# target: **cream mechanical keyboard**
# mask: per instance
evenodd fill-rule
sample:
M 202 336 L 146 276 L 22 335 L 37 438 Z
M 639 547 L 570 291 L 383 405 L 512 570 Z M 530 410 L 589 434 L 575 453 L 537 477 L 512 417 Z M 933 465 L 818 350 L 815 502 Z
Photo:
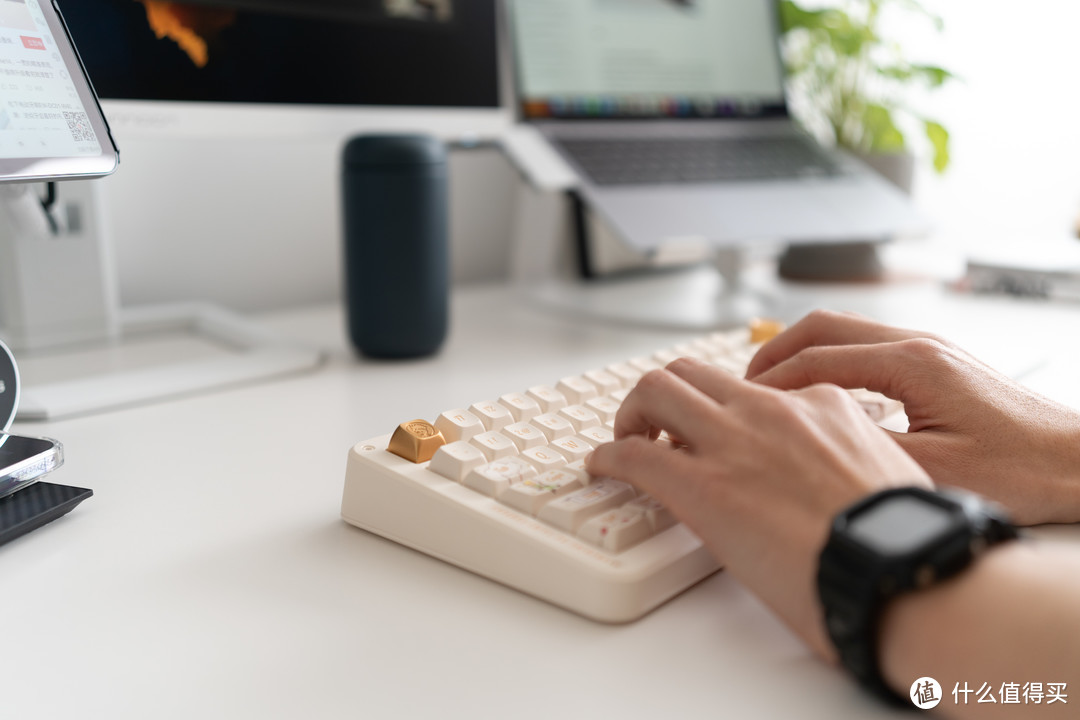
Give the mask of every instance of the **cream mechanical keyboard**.
M 443 412 L 432 422 L 418 420 L 402 423 L 395 432 L 356 444 L 349 452 L 341 512 L 347 522 L 595 620 L 621 623 L 636 619 L 720 568 L 699 539 L 658 503 L 616 479 L 591 477 L 584 471 L 584 458 L 595 446 L 612 440 L 615 413 L 640 376 L 681 356 L 697 357 L 741 376 L 757 348 L 782 328 L 775 323 L 759 321 L 747 329 L 710 335 L 665 350 L 520 391 Z M 856 397 L 877 420 L 899 408 L 879 395 L 864 392 Z

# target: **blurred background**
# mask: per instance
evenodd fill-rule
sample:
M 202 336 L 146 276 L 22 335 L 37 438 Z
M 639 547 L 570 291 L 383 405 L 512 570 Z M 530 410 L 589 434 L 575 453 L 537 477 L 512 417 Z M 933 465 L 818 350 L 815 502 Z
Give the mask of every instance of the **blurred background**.
M 1080 241 L 1074 240 L 1080 207 L 1080 136 L 1078 132 L 1080 45 L 1075 42 L 1075 28 L 1080 27 L 1080 4 L 1064 0 L 1031 0 L 1022 4 L 974 3 L 961 0 L 920 0 L 922 7 L 942 20 L 942 30 L 900 1 L 887 4 L 883 27 L 912 61 L 944 66 L 958 78 L 933 91 L 912 93 L 911 104 L 942 123 L 951 134 L 951 164 L 942 175 L 934 171 L 928 157 L 931 148 L 912 132 L 912 149 L 918 156 L 913 192 L 917 202 L 936 223 L 935 235 L 925 241 L 895 244 L 886 254 L 897 263 L 952 276 L 962 274 L 966 257 L 995 253 L 1080 261 Z M 254 311 L 336 300 L 340 294 L 339 159 L 342 135 L 298 132 L 275 137 L 271 152 L 257 127 L 236 135 L 157 133 L 154 113 L 132 117 L 106 104 L 123 156 L 119 173 L 101 183 L 110 212 L 122 300 L 128 306 L 197 296 L 239 310 Z M 520 177 L 495 146 L 485 145 L 451 153 L 453 274 L 457 283 L 494 282 L 507 276 Z M 365 66 L 351 72 L 379 72 L 377 67 Z M 806 0 L 805 7 L 825 5 Z

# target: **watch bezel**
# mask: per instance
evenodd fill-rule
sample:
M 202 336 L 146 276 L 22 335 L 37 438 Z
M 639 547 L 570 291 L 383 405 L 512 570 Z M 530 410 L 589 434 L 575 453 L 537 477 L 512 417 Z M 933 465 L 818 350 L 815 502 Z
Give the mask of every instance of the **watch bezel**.
M 978 521 L 979 516 L 970 512 L 967 504 L 948 494 L 913 486 L 890 489 L 866 498 L 836 517 L 830 533 L 830 545 L 834 542 L 848 551 L 872 562 L 878 592 L 885 597 L 909 590 L 925 587 L 959 572 L 970 563 L 978 549 L 972 546 L 972 529 L 978 533 L 985 530 Z M 917 499 L 948 511 L 948 525 L 940 531 L 922 538 L 911 550 L 895 553 L 882 553 L 849 533 L 852 523 L 883 504 L 893 502 L 900 497 Z

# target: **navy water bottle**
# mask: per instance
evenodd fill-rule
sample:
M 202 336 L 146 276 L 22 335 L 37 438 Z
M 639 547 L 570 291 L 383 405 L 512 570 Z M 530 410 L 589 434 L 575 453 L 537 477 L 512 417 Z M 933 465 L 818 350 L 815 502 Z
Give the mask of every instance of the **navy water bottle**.
M 448 203 L 447 153 L 444 145 L 433 137 L 415 134 L 371 134 L 354 137 L 346 144 L 343 155 L 343 187 L 345 287 L 348 328 L 351 340 L 359 353 L 378 358 L 407 358 L 431 355 L 439 349 L 447 335 L 449 294 Z

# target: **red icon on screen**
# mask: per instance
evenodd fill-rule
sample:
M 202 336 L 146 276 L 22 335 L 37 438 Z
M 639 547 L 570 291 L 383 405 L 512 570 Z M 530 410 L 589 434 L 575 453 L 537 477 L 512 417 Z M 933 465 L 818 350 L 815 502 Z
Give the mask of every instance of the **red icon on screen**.
M 38 37 L 20 36 L 21 41 L 25 48 L 36 50 L 45 50 L 46 47 L 43 39 Z

